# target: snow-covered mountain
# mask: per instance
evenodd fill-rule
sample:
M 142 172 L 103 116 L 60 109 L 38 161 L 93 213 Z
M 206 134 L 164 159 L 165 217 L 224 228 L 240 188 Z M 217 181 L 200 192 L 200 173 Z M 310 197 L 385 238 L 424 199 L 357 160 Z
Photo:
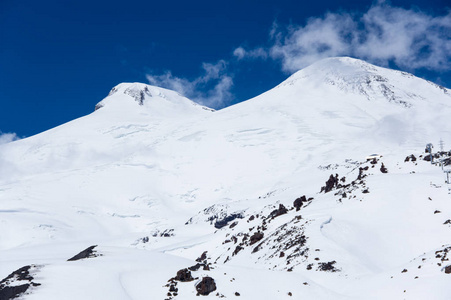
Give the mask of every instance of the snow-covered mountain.
M 447 254 L 451 248 L 451 198 L 442 168 L 425 160 L 424 145 L 451 137 L 451 91 L 406 73 L 382 68 L 351 58 L 330 58 L 318 62 L 296 73 L 275 88 L 255 98 L 218 111 L 198 105 L 173 91 L 138 83 L 123 83 L 113 88 L 107 97 L 97 104 L 93 113 L 32 137 L 0 146 L 0 280 L 0 289 L 5 294 L 20 290 L 19 286 L 32 282 L 23 297 L 29 299 L 191 299 L 213 287 L 209 277 L 214 279 L 216 290 L 208 296 L 241 297 L 248 299 L 281 299 L 293 297 L 316 299 L 449 299 L 451 292 L 448 282 L 451 277 Z M 98 256 L 74 261 L 65 261 L 82 250 L 93 245 Z M 367 161 L 366 156 L 373 153 L 381 154 L 381 158 Z M 447 159 L 451 153 L 441 152 L 436 159 Z M 24 266 L 30 266 L 9 277 L 10 273 Z M 199 270 L 182 270 L 197 264 Z

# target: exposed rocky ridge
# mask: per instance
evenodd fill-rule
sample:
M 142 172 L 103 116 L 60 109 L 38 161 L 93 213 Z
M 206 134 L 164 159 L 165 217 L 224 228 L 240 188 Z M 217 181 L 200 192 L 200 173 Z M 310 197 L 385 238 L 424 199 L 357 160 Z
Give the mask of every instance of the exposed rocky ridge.
M 30 288 L 40 286 L 41 284 L 34 281 L 33 275 L 38 271 L 40 267 L 33 265 L 27 265 L 13 272 L 4 279 L 0 281 L 0 300 L 6 300 L 18 298 L 27 293 L 29 293 Z
M 99 256 L 94 249 L 98 246 L 96 245 L 94 245 L 89 247 L 72 257 L 67 260 L 68 261 L 74 261 L 82 259 L 91 258 Z

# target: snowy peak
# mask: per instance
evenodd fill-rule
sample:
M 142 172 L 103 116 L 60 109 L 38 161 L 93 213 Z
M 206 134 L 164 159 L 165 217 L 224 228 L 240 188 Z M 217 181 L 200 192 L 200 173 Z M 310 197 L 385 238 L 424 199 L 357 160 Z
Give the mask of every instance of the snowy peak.
M 218 289 L 210 297 L 237 299 L 450 299 L 451 249 L 451 185 L 444 182 L 451 160 L 451 151 L 423 153 L 424 145 L 431 142 L 438 148 L 449 149 L 451 133 L 449 92 L 411 75 L 376 67 L 358 60 L 340 58 L 325 60 L 296 73 L 280 86 L 252 99 L 214 113 L 173 91 L 138 83 L 124 83 L 114 87 L 95 112 L 32 137 L 0 146 L 0 299 L 137 299 L 170 299 L 198 300 L 208 285 Z M 394 99 L 412 105 L 407 108 L 383 93 L 383 84 L 392 92 Z
M 153 110 L 164 109 L 166 110 L 172 107 L 176 110 L 190 110 L 194 108 L 194 110 L 215 111 L 209 108 L 199 105 L 185 97 L 174 91 L 141 83 L 134 82 L 136 83 L 121 83 L 111 89 L 107 97 L 100 102 L 95 107 L 95 111 L 105 106 L 117 106 L 119 105 L 122 110 L 125 106 L 129 106 L 132 101 L 139 106 L 144 106 Z
M 119 91 L 126 95 L 127 95 L 135 99 L 139 104 L 139 105 L 143 105 L 146 96 L 151 97 L 152 97 L 152 93 L 150 92 L 149 88 L 150 87 L 145 84 L 139 83 L 121 83 L 113 88 L 108 95 L 109 97 Z
M 297 81 L 296 85 L 311 84 L 319 88 L 332 87 L 345 93 L 350 93 L 364 96 L 368 101 L 381 100 L 390 102 L 405 107 L 412 107 L 416 102 L 438 97 L 442 98 L 445 96 L 451 102 L 451 94 L 449 90 L 441 86 L 414 76 L 408 73 L 384 68 L 376 66 L 361 60 L 348 57 L 325 58 L 297 72 L 280 85 L 281 86 L 292 85 Z

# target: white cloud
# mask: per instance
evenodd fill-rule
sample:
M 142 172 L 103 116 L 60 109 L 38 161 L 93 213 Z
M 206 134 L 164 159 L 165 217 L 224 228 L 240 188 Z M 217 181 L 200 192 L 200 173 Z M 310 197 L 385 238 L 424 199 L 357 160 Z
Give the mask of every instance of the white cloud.
M 239 47 L 234 50 L 233 54 L 238 60 L 243 59 L 246 55 L 246 50 L 244 48 L 240 47 Z
M 0 131 L 0 145 L 4 144 L 17 140 L 19 140 L 19 137 L 14 133 L 4 133 Z
M 239 47 L 234 50 L 233 55 L 239 60 L 247 58 L 250 59 L 265 59 L 269 56 L 266 50 L 260 47 L 261 48 L 250 49 L 252 50 L 247 50 L 242 47 Z
M 233 84 L 233 80 L 231 76 L 227 74 L 227 64 L 224 60 L 220 60 L 215 64 L 203 63 L 202 68 L 204 74 L 192 80 L 175 76 L 169 71 L 160 75 L 147 74 L 146 77 L 150 84 L 159 86 L 174 90 L 187 97 L 203 105 L 214 108 L 221 108 L 230 103 L 234 99 L 230 91 Z
M 350 16 L 345 14 L 341 15 L 329 13 L 323 18 L 311 18 L 304 27 L 293 27 L 289 29 L 286 36 L 279 34 L 275 43 L 270 50 L 271 57 L 275 59 L 281 59 L 283 69 L 290 72 L 295 71 L 312 63 L 320 59 L 333 56 L 343 55 L 349 51 L 350 45 L 355 38 L 355 34 L 356 26 Z
M 399 68 L 411 72 L 423 68 L 435 71 L 449 70 L 451 66 L 451 12 L 442 16 L 432 16 L 418 10 L 389 6 L 384 0 L 380 0 L 365 12 L 358 13 L 342 12 L 336 13 L 330 12 L 321 17 L 310 18 L 303 26 L 295 25 L 283 26 L 274 21 L 269 33 L 270 40 L 267 47 L 246 48 L 241 46 L 235 49 L 230 64 L 226 60 L 221 60 L 214 64 L 202 63 L 203 74 L 193 80 L 175 76 L 169 71 L 163 74 L 147 74 L 149 83 L 174 90 L 199 103 L 214 108 L 221 108 L 231 103 L 233 99 L 231 91 L 233 81 L 230 69 L 237 68 L 239 64 L 258 59 L 265 60 L 271 59 L 280 61 L 282 70 L 291 73 L 303 68 L 323 58 L 339 56 L 349 56 L 359 58 L 378 65 L 387 66 L 394 62 Z
M 449 69 L 451 65 L 451 12 L 442 16 L 432 16 L 417 10 L 400 8 L 391 6 L 382 1 L 372 6 L 366 13 L 354 14 L 344 12 L 338 13 L 329 13 L 319 18 L 310 18 L 304 26 L 291 26 L 284 29 L 274 24 L 270 32 L 273 43 L 267 50 L 271 58 L 281 61 L 283 70 L 290 72 L 296 71 L 320 59 L 335 56 L 351 56 L 359 58 L 381 65 L 387 65 L 393 61 L 398 67 L 408 70 L 423 68 L 438 71 Z M 238 59 L 242 59 L 254 51 L 237 48 L 234 53 Z M 262 47 L 254 50 L 262 51 Z

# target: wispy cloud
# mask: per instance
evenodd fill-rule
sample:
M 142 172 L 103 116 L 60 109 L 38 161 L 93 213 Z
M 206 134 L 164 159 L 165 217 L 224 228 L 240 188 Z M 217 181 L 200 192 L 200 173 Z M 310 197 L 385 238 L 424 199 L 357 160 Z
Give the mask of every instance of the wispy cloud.
M 371 7 L 368 11 L 361 13 L 340 12 L 336 13 L 328 13 L 321 17 L 311 18 L 302 26 L 292 25 L 286 28 L 275 23 L 270 31 L 271 44 L 265 48 L 247 49 L 240 47 L 235 50 L 235 55 L 238 59 L 265 57 L 264 52 L 273 59 L 281 62 L 282 69 L 287 72 L 294 72 L 322 58 L 337 56 L 351 56 L 363 59 L 379 65 L 388 65 L 392 62 L 402 69 L 413 71 L 422 68 L 437 71 L 445 70 L 451 68 L 451 12 L 442 16 L 432 16 L 418 10 L 394 7 L 381 1 Z M 256 50 L 259 55 L 255 55 Z
M 268 55 L 267 51 L 263 48 L 262 47 L 249 50 L 247 50 L 242 47 L 237 47 L 233 52 L 234 57 L 239 60 L 247 58 L 254 59 L 265 59 L 269 56 Z
M 162 74 L 147 74 L 148 83 L 175 90 L 194 101 L 213 108 L 223 108 L 235 100 L 232 91 L 234 73 L 240 72 L 240 65 L 251 63 L 256 60 L 260 60 L 280 63 L 281 70 L 288 73 L 297 71 L 323 58 L 339 56 L 349 56 L 359 58 L 381 66 L 388 66 L 394 63 L 400 69 L 415 73 L 419 69 L 427 69 L 435 72 L 448 71 L 451 67 L 451 11 L 441 16 L 428 14 L 417 9 L 408 9 L 392 6 L 381 0 L 364 12 L 330 12 L 320 17 L 309 18 L 304 25 L 284 25 L 274 22 L 269 31 L 269 40 L 266 45 L 253 48 L 242 46 L 235 48 L 230 58 L 213 63 L 202 63 L 202 73 L 199 77 L 192 79 L 175 76 L 169 71 Z
M 187 97 L 197 102 L 212 108 L 221 108 L 229 104 L 233 100 L 233 96 L 231 90 L 233 83 L 232 75 L 229 74 L 227 69 L 228 64 L 225 60 L 221 60 L 214 64 L 208 63 L 203 63 L 202 66 L 203 74 L 200 76 L 192 80 L 175 76 L 169 71 L 159 75 L 147 74 L 146 77 L 150 84 L 159 86 L 174 90 Z
M 19 137 L 14 133 L 4 133 L 0 131 L 0 145 L 4 144 L 17 140 L 19 140 Z

